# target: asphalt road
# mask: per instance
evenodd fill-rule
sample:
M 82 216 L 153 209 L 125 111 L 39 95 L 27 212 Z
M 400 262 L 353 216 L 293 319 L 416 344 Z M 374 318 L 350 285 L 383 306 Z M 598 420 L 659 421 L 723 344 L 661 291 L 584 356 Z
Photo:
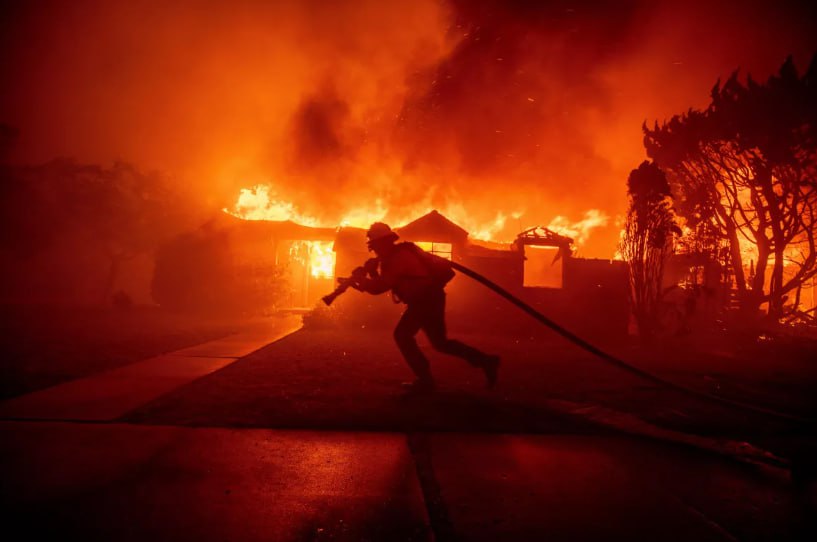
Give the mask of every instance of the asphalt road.
M 21 533 L 16 540 L 193 540 L 197 541 L 410 540 L 595 540 L 807 540 L 805 510 L 784 474 L 750 468 L 713 455 L 623 436 L 428 434 L 294 431 L 40 422 L 0 422 L 0 467 L 5 531 Z
M 731 422 L 723 412 L 681 402 L 627 380 L 557 344 L 542 364 L 541 344 L 521 344 L 504 365 L 500 390 L 483 391 L 479 373 L 462 364 L 434 360 L 442 391 L 432 398 L 402 400 L 397 390 L 406 371 L 387 339 L 300 331 L 242 358 L 259 347 L 257 337 L 230 338 L 124 368 L 25 396 L 0 406 L 0 502 L 6 531 L 20 540 L 191 540 L 200 541 L 247 540 L 487 540 L 706 540 L 779 541 L 816 539 L 815 486 L 793 484 L 788 469 L 737 460 L 731 451 L 745 449 L 744 443 L 707 435 Z M 688 426 L 705 428 L 699 435 L 648 424 L 670 407 L 686 417 Z M 738 417 L 740 432 L 751 434 L 752 420 Z M 764 426 L 760 433 L 769 435 L 775 426 Z

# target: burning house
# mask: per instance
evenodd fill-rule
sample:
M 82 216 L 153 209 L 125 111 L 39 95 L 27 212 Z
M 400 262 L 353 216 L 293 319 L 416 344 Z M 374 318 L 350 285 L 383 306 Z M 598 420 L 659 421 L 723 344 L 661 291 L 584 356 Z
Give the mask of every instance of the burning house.
M 396 229 L 402 240 L 414 242 L 425 250 L 473 269 L 551 317 L 579 331 L 598 336 L 620 336 L 626 334 L 628 325 L 627 278 L 625 263 L 616 261 L 580 258 L 574 255 L 572 239 L 543 227 L 522 231 L 512 243 L 491 242 L 471 238 L 468 231 L 436 211 L 432 211 Z M 328 228 L 302 225 L 289 220 L 245 220 L 225 213 L 218 225 L 229 246 L 232 260 L 273 272 L 277 268 L 285 285 L 278 306 L 309 309 L 334 288 L 335 277 L 345 276 L 371 256 L 366 247 L 365 229 L 354 227 Z M 514 310 L 504 301 L 473 281 L 460 277 L 449 285 L 449 311 L 465 324 L 501 328 L 510 324 L 509 316 Z M 378 314 L 399 311 L 387 296 L 377 297 L 350 292 L 338 303 L 343 312 Z M 479 314 L 478 323 L 472 316 Z
M 164 307 L 186 310 L 264 312 L 278 308 L 312 306 L 333 284 L 335 256 L 332 247 L 336 234 L 336 229 L 305 226 L 291 221 L 244 220 L 223 212 L 197 230 L 183 235 L 161 248 L 157 255 L 152 287 L 154 300 Z

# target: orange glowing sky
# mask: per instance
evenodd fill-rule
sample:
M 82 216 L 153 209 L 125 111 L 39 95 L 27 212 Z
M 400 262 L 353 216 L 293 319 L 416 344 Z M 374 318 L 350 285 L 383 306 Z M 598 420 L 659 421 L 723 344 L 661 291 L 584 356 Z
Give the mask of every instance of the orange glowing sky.
M 755 2 L 738 8 L 734 2 L 540 2 L 465 0 L 214 2 L 132 1 L 31 2 L 8 10 L 1 23 L 3 92 L 0 121 L 20 130 L 8 159 L 18 163 L 42 162 L 60 155 L 103 164 L 118 159 L 171 173 L 202 204 L 217 210 L 236 202 L 240 188 L 265 184 L 309 215 L 337 221 L 351 209 L 379 204 L 396 216 L 403 207 L 459 208 L 480 223 L 490 223 L 501 213 L 509 217 L 499 237 L 562 217 L 568 223 L 580 221 L 588 210 L 599 209 L 609 217 L 608 226 L 596 230 L 582 249 L 584 255 L 608 257 L 615 251 L 616 217 L 624 212 L 626 174 L 643 159 L 640 124 L 705 105 L 714 82 L 738 67 L 763 79 L 791 53 L 802 68 L 817 48 L 817 19 L 809 8 L 786 2 Z

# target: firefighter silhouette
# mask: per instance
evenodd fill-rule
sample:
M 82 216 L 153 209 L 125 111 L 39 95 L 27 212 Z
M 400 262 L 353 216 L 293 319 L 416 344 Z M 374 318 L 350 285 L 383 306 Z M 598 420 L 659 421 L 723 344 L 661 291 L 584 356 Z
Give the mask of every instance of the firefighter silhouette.
M 500 358 L 483 352 L 459 341 L 448 338 L 445 320 L 445 285 L 455 275 L 448 261 L 424 251 L 414 244 L 407 242 L 397 243 L 398 235 L 385 223 L 378 222 L 371 225 L 367 233 L 367 244 L 370 251 L 374 251 L 377 257 L 369 260 L 365 266 L 366 274 L 357 277 L 353 285 L 356 289 L 375 295 L 391 291 L 396 300 L 405 303 L 407 307 L 394 330 L 394 338 L 399 349 L 416 378 L 413 382 L 404 383 L 409 393 L 431 393 L 435 387 L 428 360 L 418 346 L 415 337 L 419 330 L 424 331 L 434 349 L 440 352 L 461 358 L 474 367 L 484 372 L 487 387 L 492 388 L 496 385 Z

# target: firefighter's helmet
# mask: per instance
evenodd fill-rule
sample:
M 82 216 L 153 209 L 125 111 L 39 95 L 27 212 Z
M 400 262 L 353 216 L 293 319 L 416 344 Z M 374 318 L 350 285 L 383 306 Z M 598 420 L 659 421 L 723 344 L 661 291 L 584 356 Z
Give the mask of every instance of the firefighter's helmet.
M 390 228 L 390 226 L 382 222 L 375 222 L 370 227 L 366 234 L 367 238 L 367 243 L 370 247 L 374 242 L 385 242 L 387 239 L 393 242 L 399 238 L 397 234 Z

